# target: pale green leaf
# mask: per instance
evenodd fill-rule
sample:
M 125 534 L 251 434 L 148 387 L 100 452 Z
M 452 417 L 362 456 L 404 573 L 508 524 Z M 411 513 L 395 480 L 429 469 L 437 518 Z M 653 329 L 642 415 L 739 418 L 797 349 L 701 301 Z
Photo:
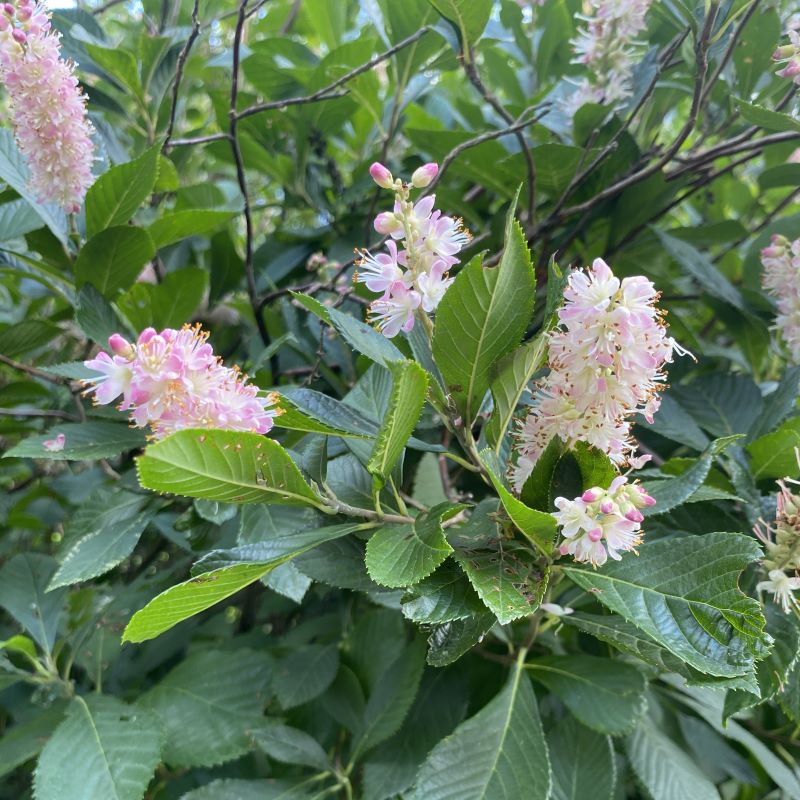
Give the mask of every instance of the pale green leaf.
M 608 563 L 597 572 L 566 564 L 562 568 L 566 575 L 584 589 L 593 591 L 600 602 L 638 627 L 657 642 L 694 668 L 711 675 L 727 677 L 744 675 L 752 670 L 755 659 L 763 657 L 765 645 L 764 621 L 759 603 L 741 592 L 736 581 L 747 564 L 762 557 L 761 551 L 754 538 L 734 533 L 710 533 L 700 536 L 688 536 L 644 543 L 639 550 L 639 556 L 623 558 L 620 562 Z
M 145 453 L 136 460 L 139 478 L 142 487 L 157 491 L 234 503 L 275 502 L 287 505 L 308 505 L 322 507 L 322 502 L 307 483 L 287 452 L 274 440 L 254 433 L 197 429 L 180 431 L 147 447 Z
M 567 715 L 547 734 L 553 777 L 553 792 L 550 800 L 612 800 L 616 779 L 616 764 L 611 739 L 595 732 L 577 722 L 573 717 Z
M 545 800 L 549 797 L 552 783 L 547 746 L 539 717 L 535 695 L 522 665 L 518 663 L 512 670 L 505 688 L 475 715 L 460 725 L 434 748 L 418 774 L 415 789 L 410 796 L 412 800 Z
M 34 789 L 37 800 L 141 800 L 161 758 L 162 732 L 155 715 L 142 709 L 129 706 L 110 696 L 91 695 L 75 698 L 67 716 L 55 730 L 41 753 L 34 776 Z
M 169 212 L 152 223 L 147 230 L 157 250 L 193 235 L 204 235 L 214 232 L 233 217 L 236 212 L 202 209 L 185 210 Z
M 140 697 L 138 705 L 156 713 L 161 720 L 166 736 L 163 758 L 166 763 L 174 767 L 211 766 L 239 757 L 251 748 L 250 731 L 263 723 L 263 709 L 266 703 L 266 689 L 272 669 L 271 660 L 265 653 L 237 648 L 235 653 L 207 650 L 194 653 L 177 665 L 153 688 Z
M 796 477 L 800 471 L 800 467 L 796 453 L 796 448 L 800 447 L 800 417 L 792 417 L 784 422 L 777 430 L 757 438 L 746 447 L 751 459 L 751 466 L 753 477 L 757 480 L 773 478 Z

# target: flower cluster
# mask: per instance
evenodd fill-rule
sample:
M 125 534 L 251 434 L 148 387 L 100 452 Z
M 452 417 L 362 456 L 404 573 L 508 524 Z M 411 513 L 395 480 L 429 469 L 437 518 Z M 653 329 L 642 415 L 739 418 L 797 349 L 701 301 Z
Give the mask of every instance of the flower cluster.
M 800 578 L 796 575 L 800 566 L 800 496 L 793 494 L 787 484 L 791 479 L 786 479 L 778 482 L 780 492 L 777 498 L 777 510 L 774 525 L 769 525 L 762 521 L 753 530 L 765 545 L 766 555 L 762 562 L 769 579 L 759 582 L 756 587 L 757 591 L 769 591 L 786 614 L 794 607 L 800 610 L 800 604 L 794 594 L 794 590 L 800 589 Z M 792 578 L 785 573 L 791 570 Z
M 635 37 L 646 28 L 645 17 L 653 0 L 590 0 L 594 13 L 589 17 L 582 17 L 586 24 L 579 30 L 577 38 L 572 41 L 575 57 L 572 62 L 585 65 L 591 73 L 578 84 L 577 90 L 570 95 L 565 104 L 567 113 L 574 114 L 583 104 L 592 103 L 615 105 L 629 97 L 633 65 Z
M 761 250 L 761 261 L 764 268 L 762 282 L 765 288 L 775 297 L 778 311 L 775 325 L 789 349 L 794 363 L 800 363 L 800 238 L 792 242 L 782 235 L 773 235 L 769 246 Z
M 577 562 L 589 562 L 595 567 L 603 565 L 610 555 L 612 559 L 621 560 L 620 552 L 633 550 L 641 542 L 642 534 L 639 526 L 644 518 L 640 510 L 656 502 L 639 483 L 628 484 L 626 476 L 617 476 L 607 489 L 593 487 L 574 500 L 558 497 L 554 502 L 559 511 L 552 514 L 560 525 L 564 539 L 559 548 L 561 555 L 572 554 Z
M 514 484 L 519 490 L 531 472 L 537 459 L 553 438 L 558 437 L 568 445 L 583 441 L 605 452 L 616 465 L 641 466 L 648 457 L 633 458 L 636 446 L 630 435 L 633 414 L 642 413 L 650 423 L 660 404 L 658 390 L 663 387 L 662 365 L 672 360 L 673 352 L 686 353 L 667 333 L 661 312 L 655 305 L 658 295 L 652 283 L 643 276 L 629 277 L 620 281 L 602 259 L 596 259 L 590 270 L 573 272 L 564 293 L 565 302 L 559 313 L 560 326 L 549 335 L 549 375 L 535 388 L 536 402 L 517 434 L 517 463 L 513 477 Z
M 800 85 L 800 31 L 793 29 L 788 29 L 788 35 L 791 42 L 787 45 L 779 46 L 774 52 L 772 57 L 777 63 L 784 64 L 783 68 L 777 72 L 777 76 L 793 79 L 794 83 Z
M 73 73 L 73 65 L 60 58 L 59 34 L 51 29 L 49 16 L 43 6 L 33 0 L 19 0 L 0 6 L 0 77 L 9 94 L 11 118 L 19 148 L 30 168 L 32 188 L 41 202 L 54 201 L 71 214 L 79 210 L 88 188 L 93 183 L 92 168 L 94 149 L 90 136 L 93 130 L 86 113 L 86 100 Z
M 448 276 L 449 269 L 460 261 L 455 257 L 470 240 L 470 234 L 463 227 L 460 219 L 444 216 L 435 207 L 435 194 L 413 202 L 410 189 L 427 187 L 438 174 L 438 164 L 428 163 L 414 171 L 410 185 L 394 178 L 385 166 L 375 163 L 370 167 L 370 174 L 381 188 L 393 191 L 395 198 L 394 211 L 379 213 L 374 222 L 375 230 L 388 237 L 385 252 L 373 255 L 366 251 L 362 252 L 354 279 L 365 284 L 371 291 L 383 293 L 381 297 L 373 302 L 370 309 L 372 321 L 385 336 L 394 337 L 401 330 L 408 332 L 413 328 L 416 310 L 420 308 L 427 312 L 435 310 L 453 279 Z
M 86 367 L 101 374 L 89 381 L 97 403 L 109 404 L 121 396 L 120 410 L 129 412 L 132 423 L 138 427 L 149 426 L 157 439 L 184 428 L 210 428 L 267 433 L 273 425 L 273 418 L 282 412 L 274 407 L 277 397 L 273 394 L 259 397 L 259 391 L 235 368 L 226 368 L 207 342 L 208 334 L 196 327 L 186 325 L 181 330 L 165 329 L 159 333 L 151 327 L 141 332 L 134 346 L 117 333 L 110 337 L 109 346 L 113 355 L 101 351 L 94 359 L 85 362 Z

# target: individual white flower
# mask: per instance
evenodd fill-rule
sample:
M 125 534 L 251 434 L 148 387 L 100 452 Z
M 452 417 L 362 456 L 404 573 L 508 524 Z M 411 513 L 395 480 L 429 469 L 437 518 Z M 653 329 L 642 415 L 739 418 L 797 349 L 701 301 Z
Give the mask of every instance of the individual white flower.
M 775 602 L 780 605 L 783 611 L 788 614 L 793 608 L 791 607 L 800 608 L 798 601 L 793 592 L 800 589 L 800 577 L 789 577 L 781 569 L 771 569 L 768 574 L 768 580 L 759 582 L 756 586 L 757 592 L 767 591 L 772 594 Z

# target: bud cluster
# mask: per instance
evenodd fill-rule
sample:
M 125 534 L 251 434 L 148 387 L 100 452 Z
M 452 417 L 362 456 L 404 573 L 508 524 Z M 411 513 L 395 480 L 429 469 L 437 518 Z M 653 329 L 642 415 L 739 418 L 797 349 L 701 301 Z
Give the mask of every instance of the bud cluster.
M 776 73 L 778 76 L 793 79 L 793 82 L 800 85 L 800 31 L 793 29 L 787 31 L 790 42 L 788 45 L 779 46 L 773 54 L 772 59 L 778 63 L 786 65 Z
M 90 137 L 93 131 L 86 112 L 86 100 L 73 73 L 73 65 L 61 59 L 59 34 L 51 29 L 50 18 L 43 5 L 33 0 L 18 0 L 0 5 L 0 79 L 9 93 L 11 118 L 19 148 L 30 169 L 32 189 L 41 202 L 55 201 L 68 213 L 78 212 L 93 178 L 94 147 Z
M 766 555 L 762 562 L 764 568 L 768 575 L 768 579 L 757 584 L 757 591 L 767 591 L 772 594 L 776 603 L 780 605 L 785 613 L 789 613 L 793 607 L 800 610 L 800 604 L 794 594 L 794 590 L 800 589 L 800 578 L 796 575 L 800 566 L 800 496 L 793 494 L 788 485 L 790 478 L 778 482 L 780 492 L 777 498 L 777 510 L 774 525 L 769 525 L 761 521 L 753 530 L 765 545 Z M 785 573 L 791 570 L 792 578 Z
M 435 310 L 453 279 L 448 276 L 449 269 L 460 261 L 455 257 L 470 240 L 470 234 L 463 227 L 460 219 L 444 216 L 440 210 L 434 209 L 435 195 L 430 195 L 415 202 L 411 200 L 411 190 L 428 187 L 438 173 L 438 165 L 434 163 L 425 164 L 415 171 L 409 185 L 394 177 L 384 165 L 374 162 L 369 171 L 377 185 L 395 193 L 394 211 L 379 213 L 373 222 L 376 231 L 388 237 L 386 251 L 375 255 L 363 250 L 354 279 L 365 284 L 371 291 L 383 293 L 381 297 L 372 303 L 370 310 L 372 320 L 384 335 L 391 338 L 400 332 L 412 330 L 417 309 L 431 312 Z
M 641 466 L 648 457 L 632 458 L 637 446 L 630 434 L 633 416 L 640 412 L 650 422 L 661 403 L 658 392 L 663 386 L 662 366 L 672 360 L 673 352 L 686 353 L 666 332 L 663 314 L 655 305 L 658 295 L 652 283 L 643 276 L 628 277 L 620 281 L 602 259 L 596 259 L 590 270 L 573 272 L 564 293 L 565 302 L 559 313 L 560 326 L 549 335 L 549 375 L 534 388 L 536 402 L 518 432 L 516 447 L 518 459 L 512 482 L 520 490 L 536 461 L 552 439 L 557 436 L 569 445 L 581 440 L 605 452 L 615 464 Z
M 775 326 L 791 352 L 792 360 L 796 363 L 800 363 L 800 238 L 792 242 L 782 235 L 772 235 L 770 246 L 761 250 L 761 260 L 764 270 L 762 277 L 762 284 L 775 299 L 778 310 Z
M 96 402 L 103 405 L 111 403 L 121 395 L 120 410 L 129 412 L 132 424 L 138 427 L 149 426 L 156 439 L 185 428 L 211 428 L 266 433 L 273 427 L 273 418 L 282 412 L 273 407 L 278 399 L 275 394 L 259 395 L 259 390 L 236 368 L 226 368 L 207 342 L 208 334 L 196 326 L 185 325 L 181 330 L 165 329 L 159 333 L 153 328 L 144 329 L 134 345 L 117 333 L 108 338 L 112 355 L 102 351 L 93 359 L 84 362 L 86 367 L 101 374 L 87 382 Z
M 653 0 L 590 0 L 594 15 L 580 18 L 587 24 L 579 30 L 577 38 L 572 41 L 575 57 L 572 62 L 589 67 L 590 75 L 580 82 L 577 89 L 566 101 L 566 111 L 573 115 L 583 104 L 592 103 L 616 105 L 630 96 L 635 50 L 632 46 L 636 36 L 646 28 L 645 17 Z
M 609 556 L 616 561 L 621 559 L 620 552 L 633 550 L 641 542 L 642 534 L 640 527 L 644 518 L 640 510 L 656 502 L 639 483 L 628 484 L 626 476 L 618 476 L 611 483 L 608 489 L 593 487 L 572 501 L 562 497 L 556 498 L 555 504 L 559 511 L 552 513 L 560 526 L 564 539 L 558 548 L 561 555 L 572 554 L 577 562 L 589 562 L 595 567 L 603 565 Z

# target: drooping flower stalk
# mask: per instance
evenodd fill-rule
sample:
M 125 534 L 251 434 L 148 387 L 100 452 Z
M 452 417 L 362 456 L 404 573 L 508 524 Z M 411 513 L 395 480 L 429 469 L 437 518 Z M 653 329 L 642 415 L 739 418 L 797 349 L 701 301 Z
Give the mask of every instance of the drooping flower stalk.
M 78 211 L 93 180 L 92 169 L 94 146 L 91 140 L 92 128 L 86 113 L 86 101 L 74 73 L 74 66 L 60 57 L 60 34 L 52 30 L 49 16 L 43 5 L 32 0 L 18 0 L 0 6 L 0 79 L 7 89 L 10 100 L 10 114 L 19 148 L 29 167 L 31 188 L 41 202 L 56 202 L 70 214 Z
M 761 561 L 768 579 L 758 583 L 756 587 L 757 591 L 767 591 L 771 593 L 775 602 L 780 605 L 784 613 L 788 613 L 794 608 L 800 611 L 800 604 L 794 594 L 795 590 L 800 589 L 800 577 L 796 574 L 800 568 L 800 497 L 789 489 L 788 483 L 798 483 L 787 478 L 777 483 L 780 489 L 777 499 L 776 519 L 771 526 L 762 520 L 755 526 L 754 531 L 764 544 L 767 556 Z M 791 576 L 785 573 L 792 572 Z
M 592 14 L 581 18 L 585 23 L 572 43 L 575 54 L 573 62 L 587 66 L 589 74 L 581 80 L 576 91 L 567 98 L 565 105 L 566 113 L 573 114 L 585 103 L 616 105 L 630 96 L 635 52 L 635 39 L 646 27 L 646 15 L 653 0 L 591 0 Z
M 96 402 L 105 406 L 121 396 L 120 410 L 129 412 L 131 421 L 137 428 L 149 426 L 156 439 L 185 428 L 210 428 L 265 433 L 272 429 L 274 417 L 283 412 L 275 406 L 278 397 L 274 394 L 260 395 L 257 387 L 247 383 L 247 377 L 236 368 L 226 368 L 207 342 L 208 334 L 196 326 L 179 329 L 164 329 L 159 333 L 153 328 L 144 329 L 134 345 L 116 333 L 108 339 L 112 355 L 102 351 L 94 358 L 85 362 L 86 367 L 101 374 L 87 381 Z
M 596 259 L 590 270 L 573 272 L 564 293 L 565 302 L 559 312 L 560 325 L 549 336 L 549 375 L 534 388 L 535 403 L 517 433 L 517 462 L 512 478 L 516 488 L 521 489 L 536 461 L 552 439 L 557 436 L 569 446 L 580 440 L 604 451 L 617 466 L 641 466 L 649 457 L 635 457 L 636 443 L 630 435 L 634 414 L 641 413 L 650 422 L 661 403 L 658 392 L 664 385 L 663 365 L 672 361 L 673 353 L 686 353 L 667 333 L 662 313 L 655 304 L 659 296 L 650 280 L 642 276 L 628 277 L 620 281 L 602 259 Z
M 438 173 L 438 164 L 428 163 L 414 171 L 410 184 L 394 178 L 385 166 L 375 163 L 370 169 L 370 174 L 379 186 L 395 193 L 394 211 L 379 213 L 374 222 L 375 231 L 390 237 L 386 244 L 386 252 L 373 255 L 366 251 L 362 252 L 354 279 L 365 284 L 371 291 L 383 293 L 381 297 L 373 302 L 370 309 L 371 319 L 384 335 L 391 338 L 401 331 L 408 332 L 414 327 L 415 312 L 420 308 L 429 313 L 435 310 L 453 279 L 448 276 L 448 270 L 460 260 L 454 256 L 470 241 L 470 234 L 463 228 L 461 220 L 441 215 L 441 211 L 434 209 L 435 195 L 430 195 L 414 203 L 410 196 L 412 188 L 426 188 Z
M 777 47 L 772 57 L 775 62 L 785 65 L 776 74 L 781 77 L 792 79 L 794 83 L 800 85 L 800 31 L 790 28 L 787 32 L 790 42 L 789 44 Z
M 800 239 L 792 241 L 781 235 L 773 235 L 769 246 L 761 250 L 761 260 L 763 267 L 762 284 L 775 299 L 778 310 L 775 326 L 789 349 L 793 362 L 800 364 Z
M 656 504 L 654 500 L 639 483 L 628 484 L 626 476 L 617 476 L 607 489 L 593 487 L 572 501 L 562 497 L 556 498 L 555 504 L 559 511 L 552 513 L 559 525 L 564 538 L 559 548 L 561 555 L 572 555 L 578 562 L 589 562 L 595 567 L 603 565 L 609 556 L 616 561 L 621 559 L 620 553 L 633 550 L 642 541 L 641 523 L 644 518 L 640 509 Z

